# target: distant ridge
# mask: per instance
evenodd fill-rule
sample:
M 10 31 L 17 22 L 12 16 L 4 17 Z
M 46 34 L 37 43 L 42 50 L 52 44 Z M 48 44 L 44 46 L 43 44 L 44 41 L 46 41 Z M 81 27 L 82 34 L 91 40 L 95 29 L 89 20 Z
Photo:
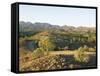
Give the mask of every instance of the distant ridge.
M 65 25 L 61 26 L 57 25 L 53 25 L 49 23 L 45 23 L 37 22 L 34 23 L 21 21 L 19 23 L 19 28 L 20 26 L 19 31 L 37 31 L 50 30 L 58 30 L 71 31 L 85 31 L 83 32 L 91 31 L 95 31 L 96 28 L 94 27 L 87 27 L 81 26 L 77 27 Z

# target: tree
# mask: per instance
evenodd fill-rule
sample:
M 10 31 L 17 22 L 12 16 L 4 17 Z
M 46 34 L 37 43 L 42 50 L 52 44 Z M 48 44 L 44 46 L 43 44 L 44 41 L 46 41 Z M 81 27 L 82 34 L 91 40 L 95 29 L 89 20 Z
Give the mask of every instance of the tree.
M 39 44 L 39 47 L 43 48 L 45 51 L 49 51 L 54 50 L 55 46 L 52 38 L 51 38 L 47 36 L 42 36 L 40 40 L 38 46 Z

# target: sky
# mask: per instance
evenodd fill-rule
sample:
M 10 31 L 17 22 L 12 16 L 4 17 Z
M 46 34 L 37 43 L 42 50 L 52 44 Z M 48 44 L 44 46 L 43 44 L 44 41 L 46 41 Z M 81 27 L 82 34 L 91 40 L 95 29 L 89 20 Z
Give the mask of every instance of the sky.
M 29 5 L 19 5 L 19 21 L 22 21 L 36 23 L 34 22 L 49 23 L 55 25 L 63 26 L 64 25 L 73 26 L 77 27 L 80 26 L 91 27 L 95 27 L 96 25 L 96 10 L 94 9 L 78 8 L 70 7 L 59 7 L 45 6 Z

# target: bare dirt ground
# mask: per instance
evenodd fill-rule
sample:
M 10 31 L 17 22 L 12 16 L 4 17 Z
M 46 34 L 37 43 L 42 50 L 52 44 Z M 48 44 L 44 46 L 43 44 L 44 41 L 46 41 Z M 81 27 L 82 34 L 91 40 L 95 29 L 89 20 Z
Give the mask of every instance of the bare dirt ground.
M 52 55 L 73 55 L 77 52 L 75 51 L 65 50 L 67 51 L 54 51 L 48 52 Z M 96 53 L 94 52 L 85 52 L 86 54 L 90 54 L 91 55 Z

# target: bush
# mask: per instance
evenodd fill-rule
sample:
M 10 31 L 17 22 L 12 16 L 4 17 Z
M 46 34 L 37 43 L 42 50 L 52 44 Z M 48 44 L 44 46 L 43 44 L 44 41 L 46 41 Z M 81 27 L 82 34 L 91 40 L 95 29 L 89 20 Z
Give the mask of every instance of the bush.
M 87 53 L 86 55 L 84 48 L 80 47 L 77 51 L 76 49 L 76 53 L 74 55 L 75 60 L 81 62 L 89 62 L 89 57 Z
M 42 48 L 37 48 L 37 49 L 33 51 L 33 56 L 34 58 L 38 58 L 44 55 L 44 52 Z
M 24 38 L 20 38 L 19 41 L 19 47 L 21 47 L 25 46 L 25 39 Z
M 41 38 L 38 45 L 40 45 L 38 46 L 42 48 L 46 51 L 50 51 L 54 50 L 55 46 L 52 38 L 51 38 L 47 36 L 45 36 L 41 37 Z
M 39 58 L 48 54 L 48 52 L 43 50 L 43 48 L 37 48 L 37 49 L 33 51 L 33 57 L 35 58 Z
M 84 51 L 89 51 L 89 47 L 85 45 L 84 46 L 82 49 Z
M 94 48 L 89 48 L 89 52 L 95 52 L 97 50 Z

